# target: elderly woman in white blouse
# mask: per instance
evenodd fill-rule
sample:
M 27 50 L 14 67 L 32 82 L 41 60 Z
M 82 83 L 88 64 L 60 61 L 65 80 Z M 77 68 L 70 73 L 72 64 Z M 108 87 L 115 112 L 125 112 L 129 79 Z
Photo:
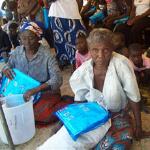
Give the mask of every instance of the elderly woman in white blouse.
M 133 69 L 128 59 L 123 56 L 113 52 L 114 48 L 113 41 L 112 43 L 113 34 L 110 30 L 104 29 L 94 29 L 90 34 L 88 38 L 88 44 L 92 59 L 86 62 L 75 71 L 72 76 L 70 80 L 70 84 L 73 91 L 75 95 L 75 101 L 79 102 L 86 101 L 102 101 L 103 103 L 111 113 L 111 128 L 109 122 L 105 123 L 105 127 L 95 129 L 83 135 L 75 142 L 71 139 L 65 128 L 63 127 L 53 136 L 46 141 L 43 145 L 39 147 L 39 150 L 50 149 L 65 149 L 74 150 L 78 149 L 87 150 L 93 148 L 97 145 L 96 149 L 104 150 L 107 149 L 113 149 L 117 148 L 126 149 L 130 148 L 132 141 L 132 130 L 130 120 L 127 109 L 129 103 L 133 111 L 135 119 L 135 132 L 134 134 L 137 139 L 141 138 L 142 134 L 141 122 L 141 118 L 139 106 L 140 96 L 136 80 Z

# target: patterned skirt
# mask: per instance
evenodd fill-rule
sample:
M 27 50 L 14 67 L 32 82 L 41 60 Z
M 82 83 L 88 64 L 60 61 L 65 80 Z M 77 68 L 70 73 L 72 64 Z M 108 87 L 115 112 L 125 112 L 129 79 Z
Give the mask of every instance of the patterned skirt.
M 132 142 L 133 132 L 131 122 L 131 118 L 128 113 L 118 113 L 114 115 L 113 114 L 112 121 L 112 125 L 108 132 L 105 136 L 99 143 L 96 147 L 95 150 L 129 150 L 132 144 Z
M 51 17 L 50 20 L 51 29 L 53 30 L 54 42 L 55 47 L 57 51 L 57 57 L 62 65 L 65 63 L 63 62 L 69 62 L 67 63 L 73 64 L 75 60 L 75 43 L 76 37 L 80 34 L 78 33 L 82 33 L 86 35 L 86 30 L 84 26 L 81 21 L 82 20 L 76 19 L 68 19 L 53 17 Z
M 39 101 L 38 102 L 34 104 L 34 110 L 35 120 L 36 124 L 42 127 L 42 125 L 44 126 L 55 122 L 59 120 L 58 119 L 55 115 L 55 112 L 60 109 L 68 105 L 69 104 L 73 103 L 73 97 L 67 96 L 65 96 L 61 97 L 60 94 L 54 94 L 48 93 L 44 93 L 41 97 Z

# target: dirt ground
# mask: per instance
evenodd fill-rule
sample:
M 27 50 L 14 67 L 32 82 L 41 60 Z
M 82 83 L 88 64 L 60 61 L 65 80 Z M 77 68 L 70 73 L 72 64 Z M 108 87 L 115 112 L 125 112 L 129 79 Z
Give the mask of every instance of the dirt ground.
M 37 146 L 43 143 L 49 137 L 54 134 L 60 125 L 59 123 L 54 123 L 56 124 L 46 127 L 47 128 L 36 129 L 36 134 L 33 139 L 32 139 L 28 142 L 22 145 L 16 146 L 16 150 L 35 150 Z M 67 69 L 66 67 L 64 71 L 63 72 L 64 82 L 62 88 L 61 87 L 62 95 L 68 94 L 66 95 L 73 95 L 73 94 L 70 88 L 68 83 L 70 75 L 71 75 L 71 70 L 69 66 Z M 150 138 L 149 138 L 138 141 L 134 141 L 131 150 L 150 150 Z M 148 115 L 144 113 L 142 113 L 142 117 L 143 127 L 145 130 L 150 131 L 150 115 Z M 0 141 L 0 150 L 9 150 L 9 148 L 8 146 L 4 144 Z M 147 92 L 143 91 L 144 95 L 145 95 L 150 97 Z M 150 102 L 150 99 L 149 100 Z

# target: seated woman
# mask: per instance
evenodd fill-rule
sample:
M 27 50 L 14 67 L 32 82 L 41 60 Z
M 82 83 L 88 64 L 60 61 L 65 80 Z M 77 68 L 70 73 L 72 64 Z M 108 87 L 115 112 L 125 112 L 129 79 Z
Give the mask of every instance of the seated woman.
M 142 35 L 143 30 L 150 27 L 150 1 L 148 0 L 132 0 L 132 8 L 129 19 L 126 24 L 119 25 L 115 30 L 115 31 L 122 32 L 125 36 L 127 46 L 128 45 L 132 43 L 138 43 L 143 44 Z
M 60 87 L 62 84 L 62 77 L 56 61 L 55 58 L 50 55 L 50 53 L 49 48 L 42 46 L 39 42 L 42 31 L 40 27 L 34 22 L 25 22 L 22 26 L 20 32 L 20 37 L 22 45 L 23 46 L 18 46 L 13 52 L 11 55 L 7 64 L 3 69 L 3 74 L 7 76 L 9 79 L 13 79 L 13 73 L 12 68 L 15 68 L 26 74 L 30 76 L 41 83 L 39 87 L 32 89 L 28 91 L 24 94 L 24 98 L 27 100 L 33 95 L 39 92 L 41 92 L 41 97 L 38 102 L 34 104 L 34 108 L 35 118 L 36 122 L 44 124 L 50 123 L 57 120 L 53 113 L 54 112 L 69 103 L 71 103 L 71 101 L 61 101 L 60 92 Z
M 127 21 L 129 14 L 130 10 L 130 6 L 128 2 L 126 1 L 128 0 L 121 0 L 123 1 L 117 0 L 106 0 L 107 6 L 107 15 L 108 15 L 104 20 L 103 22 L 105 27 L 112 29 L 113 29 L 114 26 L 121 23 L 121 24 Z
M 23 18 L 19 18 L 23 20 L 20 21 L 28 20 L 32 21 L 36 21 L 41 22 L 41 25 L 42 23 L 44 27 L 45 22 L 43 14 L 42 6 L 43 8 L 43 6 L 45 4 L 45 7 L 47 8 L 47 5 L 45 1 L 47 1 L 45 0 L 40 0 L 37 1 L 33 0 L 29 0 L 23 1 L 25 0 L 19 0 L 17 4 L 17 10 L 18 14 Z M 53 35 L 52 31 L 50 27 L 48 29 L 47 26 L 47 22 L 46 25 L 43 29 L 43 37 L 45 38 L 49 45 L 51 49 L 51 51 L 54 51 L 54 40 L 52 35 Z M 44 1 L 44 2 L 44 4 L 43 4 L 42 4 L 43 2 L 42 1 Z M 39 1 L 39 4 L 38 2 Z
M 106 29 L 94 29 L 90 34 L 88 38 L 88 44 L 92 59 L 87 61 L 80 67 L 74 72 L 70 80 L 70 84 L 73 91 L 75 95 L 75 101 L 81 102 L 84 101 L 102 101 L 111 113 L 111 119 L 112 123 L 110 128 L 107 133 L 106 129 L 102 129 L 106 132 L 99 132 L 97 128 L 86 134 L 88 136 L 82 135 L 76 142 L 72 142 L 64 128 L 62 128 L 53 136 L 47 140 L 44 144 L 39 147 L 39 150 L 43 150 L 53 148 L 53 149 L 66 148 L 73 150 L 78 149 L 86 150 L 94 148 L 97 144 L 97 149 L 104 150 L 112 149 L 116 149 L 120 146 L 123 149 L 127 149 L 131 146 L 132 140 L 132 128 L 130 122 L 129 116 L 127 111 L 127 107 L 128 103 L 130 104 L 134 114 L 135 118 L 135 132 L 134 134 L 136 138 L 141 138 L 142 134 L 141 120 L 141 116 L 139 108 L 140 95 L 135 76 L 134 71 L 130 64 L 129 60 L 125 57 L 114 52 L 113 38 L 113 34 L 110 30 Z M 106 128 L 108 127 L 108 124 L 105 124 Z M 98 144 L 99 140 L 101 142 Z
M 93 28 L 97 25 L 97 23 L 102 21 L 105 17 L 106 13 L 106 5 L 105 0 L 98 0 L 92 1 L 94 0 L 89 0 L 86 5 L 82 7 L 81 12 L 80 11 L 83 20 L 85 23 L 85 25 L 90 26 Z

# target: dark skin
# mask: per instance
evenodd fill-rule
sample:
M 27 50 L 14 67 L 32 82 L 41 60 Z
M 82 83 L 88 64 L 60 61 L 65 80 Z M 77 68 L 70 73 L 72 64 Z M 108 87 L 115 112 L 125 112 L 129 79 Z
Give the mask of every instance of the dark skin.
M 15 11 L 15 13 L 17 8 L 17 4 L 16 0 L 12 1 L 6 0 L 2 3 L 1 9 L 4 10 L 5 10 L 5 7 L 7 7 L 7 9 L 11 11 Z
M 143 55 L 143 51 L 142 49 L 137 51 L 135 50 L 130 50 L 130 54 L 129 57 L 131 61 L 132 59 L 132 61 L 136 67 L 142 68 L 144 67 L 143 64 L 142 53 Z M 150 73 L 150 69 L 145 69 L 147 70 L 139 71 L 141 72 L 135 71 L 135 72 L 139 86 L 144 84 L 145 85 L 149 86 L 149 81 L 150 83 L 149 77 Z
M 105 46 L 104 44 L 95 43 L 95 45 L 94 43 L 92 47 L 91 45 L 91 49 L 93 49 L 89 52 L 91 52 L 91 57 L 93 58 L 94 62 L 94 66 L 93 70 L 94 74 L 94 87 L 99 90 L 102 91 L 103 89 L 104 82 L 107 70 L 109 63 L 111 57 L 112 51 L 109 50 L 109 46 Z
M 79 13 L 83 5 L 83 0 L 76 0 L 78 4 L 79 9 Z
M 129 57 L 131 59 L 135 66 L 136 65 L 138 67 L 143 67 L 143 63 L 142 56 L 143 53 L 142 49 L 137 51 L 135 50 L 130 50 Z
M 39 6 L 37 1 L 33 0 L 25 0 L 27 1 L 23 0 L 19 0 L 18 2 L 17 9 L 18 14 L 22 16 L 23 17 L 28 16 L 32 17 L 30 16 L 35 16 L 35 15 L 40 8 L 40 6 Z
M 40 45 L 38 41 L 39 41 L 39 37 L 34 33 L 28 30 L 26 31 L 25 31 L 22 33 L 21 33 L 20 37 L 21 41 L 25 48 L 25 51 L 27 59 L 29 60 L 33 59 L 34 56 L 37 52 Z M 45 83 L 41 85 L 40 86 L 33 89 L 28 90 L 24 95 L 24 99 L 27 101 L 29 100 L 31 96 L 37 93 L 45 90 L 49 88 L 50 88 L 48 84 L 46 83 Z M 4 69 L 3 72 L 3 74 L 11 80 L 13 79 L 15 75 L 13 71 L 10 69 Z
M 132 0 L 132 7 L 130 15 L 130 18 L 127 22 L 128 25 L 131 26 L 135 24 L 136 22 L 145 17 L 150 15 L 150 9 L 147 10 L 147 11 L 140 15 L 136 16 L 135 11 L 136 13 L 136 9 L 134 4 L 134 0 Z
M 80 54 L 84 55 L 88 53 L 88 50 L 86 38 L 82 37 L 78 38 L 76 40 L 76 48 L 79 52 Z
M 99 90 L 102 91 L 103 91 L 103 88 L 106 75 L 109 64 L 112 55 L 113 47 L 111 43 L 107 41 L 104 42 L 96 43 L 94 43 L 89 47 L 92 59 L 93 59 L 94 65 L 93 71 L 94 73 L 94 87 Z M 142 132 L 141 117 L 140 108 L 139 103 L 136 103 L 131 100 L 129 100 L 129 103 L 133 112 L 135 120 L 136 125 L 135 132 L 134 136 L 135 134 L 136 139 L 142 139 L 140 138 L 144 137 L 145 132 Z
M 12 48 L 10 46 L 7 46 L 0 48 L 4 51 L 8 51 Z M 0 31 L 2 31 L 1 25 L 0 27 Z
M 79 52 L 80 54 L 84 55 L 88 53 L 88 49 L 87 42 L 85 37 L 80 37 L 76 39 L 76 48 Z M 74 70 L 75 72 L 76 68 L 75 62 L 72 67 L 73 67 L 73 69 L 72 74 Z
M 110 15 L 105 18 L 104 21 L 104 25 L 107 27 L 111 27 L 111 26 L 115 20 L 123 18 L 124 16 L 128 16 L 130 13 L 131 8 L 129 2 L 128 4 L 128 0 L 123 0 L 126 2 L 127 6 L 127 11 L 125 13 L 121 14 Z M 116 3 L 119 10 L 120 9 L 121 9 L 123 8 L 120 8 L 121 2 L 120 0 L 115 0 Z

